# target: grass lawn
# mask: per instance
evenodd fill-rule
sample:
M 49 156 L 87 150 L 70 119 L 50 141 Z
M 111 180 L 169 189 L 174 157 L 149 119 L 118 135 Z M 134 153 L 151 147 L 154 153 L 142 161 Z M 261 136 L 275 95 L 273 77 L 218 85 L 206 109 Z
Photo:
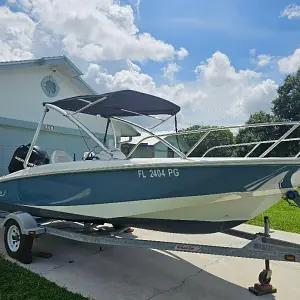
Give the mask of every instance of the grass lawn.
M 300 233 L 300 209 L 296 207 L 289 205 L 286 201 L 282 199 L 275 205 L 268 209 L 268 210 L 257 216 L 253 219 L 247 222 L 247 224 L 262 226 L 264 225 L 264 216 L 268 216 L 270 220 L 270 225 L 271 229 L 279 230 L 284 231 L 296 233 Z
M 77 294 L 68 291 L 64 288 L 60 287 L 54 283 L 22 267 L 3 258 L 0 253 L 0 272 L 1 276 L 0 285 L 0 300 L 70 300 L 89 300 L 79 294 Z

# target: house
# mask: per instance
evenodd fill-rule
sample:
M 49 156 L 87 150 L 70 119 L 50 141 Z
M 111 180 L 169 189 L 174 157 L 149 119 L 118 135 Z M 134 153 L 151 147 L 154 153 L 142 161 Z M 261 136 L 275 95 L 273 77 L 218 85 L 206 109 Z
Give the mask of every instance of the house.
M 0 101 L 0 175 L 6 174 L 8 165 L 15 149 L 21 145 L 30 143 L 32 139 L 43 110 L 42 103 L 47 101 L 49 102 L 78 95 L 97 94 L 81 77 L 83 75 L 79 69 L 65 56 L 59 56 L 57 57 L 45 57 L 40 59 L 6 62 L 0 63 L 0 88 L 1 92 Z M 81 134 L 83 134 L 73 123 L 60 115 L 53 112 L 49 112 L 46 117 L 37 144 L 44 149 L 51 155 L 53 150 L 61 150 L 66 151 L 69 155 L 77 160 L 82 159 L 83 153 L 87 150 L 86 141 L 90 148 L 94 143 L 87 137 L 83 139 Z M 106 119 L 99 117 L 81 114 L 78 114 L 78 119 L 83 122 L 101 139 L 103 138 L 106 126 Z M 122 137 L 139 135 L 138 131 L 128 125 L 117 122 L 114 123 L 116 135 L 118 140 Z M 111 146 L 113 142 L 113 132 L 111 126 L 108 131 L 108 142 Z
M 148 158 L 157 157 L 179 157 L 173 150 L 168 147 L 162 142 L 156 138 L 147 133 L 141 133 L 141 135 L 129 138 L 121 138 L 121 149 L 124 154 L 128 155 L 133 148 L 141 141 L 141 142 L 131 157 L 150 157 Z M 157 134 L 162 135 L 163 139 L 167 141 L 178 149 L 183 153 L 187 153 L 190 147 L 180 135 L 176 136 L 163 136 L 164 135 L 172 132 L 162 131 L 164 132 L 154 132 Z M 144 138 L 148 138 L 144 140 Z

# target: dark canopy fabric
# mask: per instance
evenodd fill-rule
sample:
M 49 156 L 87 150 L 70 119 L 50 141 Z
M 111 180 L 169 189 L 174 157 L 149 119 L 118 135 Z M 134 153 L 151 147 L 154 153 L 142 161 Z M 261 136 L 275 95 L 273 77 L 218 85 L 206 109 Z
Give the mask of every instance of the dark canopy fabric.
M 113 92 L 100 95 L 92 95 L 78 96 L 55 101 L 53 102 L 45 102 L 44 105 L 47 103 L 52 104 L 65 110 L 73 111 L 77 111 L 92 102 L 94 102 L 101 98 L 106 97 L 106 99 L 101 101 L 90 107 L 82 111 L 81 113 L 92 115 L 99 115 L 106 118 L 113 117 L 113 116 L 120 117 L 137 116 L 137 114 L 150 115 L 175 115 L 180 111 L 180 107 L 173 103 L 158 97 L 151 95 L 131 90 L 123 90 L 121 91 Z

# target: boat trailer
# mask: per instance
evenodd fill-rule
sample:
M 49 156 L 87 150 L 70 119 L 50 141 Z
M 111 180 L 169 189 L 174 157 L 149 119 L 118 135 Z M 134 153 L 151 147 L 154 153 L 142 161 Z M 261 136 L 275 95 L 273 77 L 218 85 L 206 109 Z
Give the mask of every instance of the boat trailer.
M 199 244 L 193 244 L 147 240 L 127 238 L 122 237 L 122 233 L 126 232 L 127 227 L 116 229 L 111 227 L 105 230 L 102 225 L 96 225 L 88 223 L 75 223 L 82 226 L 78 229 L 66 226 L 62 229 L 52 227 L 51 223 L 62 223 L 66 225 L 69 223 L 61 220 L 52 220 L 44 218 L 35 217 L 25 212 L 12 212 L 14 213 L 2 212 L 0 216 L 3 220 L 0 224 L 1 227 L 5 228 L 4 237 L 4 243 L 8 255 L 22 263 L 29 264 L 32 262 L 32 253 L 33 239 L 43 234 L 48 234 L 76 241 L 101 245 L 99 250 L 103 251 L 103 245 L 143 248 L 173 251 L 189 252 L 193 253 L 245 258 L 261 259 L 265 260 L 265 267 L 260 273 L 258 277 L 259 283 L 255 283 L 254 286 L 249 287 L 249 291 L 258 296 L 278 292 L 271 284 L 271 280 L 272 272 L 270 268 L 270 261 L 300 262 L 300 244 L 292 243 L 270 237 L 269 217 L 264 216 L 264 232 L 253 234 L 234 229 L 230 229 L 222 233 L 251 241 L 242 248 L 227 247 Z M 290 199 L 286 198 L 287 202 L 292 205 L 288 200 L 300 200 L 299 193 L 289 194 Z M 43 253 L 42 257 L 47 258 L 53 256 L 49 253 Z

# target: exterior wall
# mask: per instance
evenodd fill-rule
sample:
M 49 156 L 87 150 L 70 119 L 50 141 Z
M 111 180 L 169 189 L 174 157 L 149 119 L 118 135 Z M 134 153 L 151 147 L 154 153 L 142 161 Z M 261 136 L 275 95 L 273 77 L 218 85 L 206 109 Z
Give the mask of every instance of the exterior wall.
M 85 94 L 90 94 L 84 86 L 80 89 L 67 77 L 59 71 L 53 72 L 48 65 L 24 69 L 0 70 L 0 88 L 1 92 L 0 101 L 1 108 L 0 112 L 0 116 L 3 117 L 16 120 L 21 120 L 33 122 L 38 122 L 41 116 L 43 107 L 42 106 L 42 102 L 50 102 L 64 98 Z M 83 115 L 78 115 L 78 119 L 83 121 L 90 129 L 96 132 L 104 132 L 106 124 L 106 119 L 99 117 Z M 60 88 L 60 90 L 57 96 L 50 98 L 45 95 L 41 87 L 41 80 L 46 76 L 50 76 L 50 75 L 54 77 Z M 65 118 L 50 110 L 45 119 L 45 124 L 70 128 L 77 129 L 76 125 L 75 125 Z M 108 133 L 112 133 L 110 127 Z
M 179 144 L 180 148 L 183 153 L 188 151 L 190 147 L 186 144 L 182 138 L 178 137 L 178 143 L 177 142 L 176 136 L 169 136 L 171 137 L 167 137 L 166 140 L 177 148 L 179 148 L 178 145 L 179 142 Z M 158 142 L 158 143 L 154 145 L 155 157 L 168 157 L 168 147 L 164 144 L 162 142 Z M 178 155 L 172 151 L 174 153 L 174 157 L 178 157 Z
M 168 147 L 159 141 L 157 144 L 153 145 L 139 145 L 139 146 L 135 151 L 132 156 L 134 159 L 134 157 L 139 158 L 137 157 L 149 158 L 154 157 L 167 158 L 168 156 Z M 178 137 L 178 140 L 180 148 L 183 153 L 187 152 L 190 148 L 184 141 L 182 138 Z M 128 154 L 130 150 L 134 147 L 134 144 L 124 144 L 121 149 L 123 153 Z M 177 149 L 178 147 L 177 141 L 175 136 L 170 136 L 172 137 L 167 137 L 166 140 L 176 147 Z M 172 157 L 178 157 L 178 155 L 171 150 L 170 152 L 175 156 Z
M 131 157 L 134 158 L 142 158 L 140 157 L 147 158 L 153 158 L 154 156 L 154 147 L 149 146 L 145 145 L 140 145 L 135 151 Z M 123 144 L 121 148 L 121 151 L 127 156 L 134 146 L 134 144 Z
M 159 142 L 155 145 L 154 146 L 154 153 L 155 157 L 159 157 L 161 158 L 163 157 L 167 158 L 167 148 L 163 143 Z
M 135 152 L 134 151 L 133 157 L 137 157 L 138 159 L 138 157 L 149 158 L 153 158 L 154 156 L 154 148 L 152 147 L 138 147 Z
M 53 72 L 49 66 L 42 66 L 28 69 L 0 70 L 0 90 L 1 90 L 0 103 L 0 175 L 8 174 L 7 167 L 16 148 L 23 144 L 27 144 L 31 142 L 36 128 L 42 114 L 43 107 L 42 102 L 51 102 L 62 98 L 75 96 L 76 95 L 91 94 L 86 87 L 82 86 L 82 89 L 74 84 L 69 78 L 59 71 Z M 82 159 L 83 153 L 88 150 L 86 145 L 77 126 L 57 113 L 49 111 L 46 117 L 37 144 L 44 149 L 51 155 L 53 150 L 65 150 L 72 158 L 75 152 L 76 161 Z M 80 120 L 102 140 L 106 125 L 106 119 L 98 117 L 83 115 L 76 117 Z M 45 95 L 41 87 L 41 80 L 46 76 L 51 75 L 55 78 L 61 90 L 56 97 L 50 98 Z M 115 127 L 116 135 L 119 136 L 122 128 L 118 123 Z M 109 145 L 112 140 L 112 131 L 110 126 L 108 132 Z M 92 147 L 96 144 L 87 137 L 85 138 L 89 146 Z

